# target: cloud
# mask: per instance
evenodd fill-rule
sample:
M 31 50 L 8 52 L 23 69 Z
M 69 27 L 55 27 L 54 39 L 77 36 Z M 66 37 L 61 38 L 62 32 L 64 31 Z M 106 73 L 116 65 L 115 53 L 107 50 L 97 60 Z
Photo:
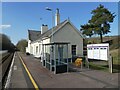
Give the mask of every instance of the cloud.
M 10 25 L 0 25 L 0 29 L 4 29 L 9 28 L 12 26 Z

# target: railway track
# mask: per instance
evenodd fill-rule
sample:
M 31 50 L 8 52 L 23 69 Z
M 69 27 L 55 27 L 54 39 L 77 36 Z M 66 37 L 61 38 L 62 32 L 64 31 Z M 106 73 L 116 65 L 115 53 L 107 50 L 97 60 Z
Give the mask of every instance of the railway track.
M 0 71 L 1 75 L 0 78 L 1 76 L 0 80 L 1 78 L 0 83 L 0 89 L 3 89 L 4 87 L 4 83 L 5 85 L 6 78 L 8 74 L 9 68 L 11 64 L 14 53 L 7 53 L 3 55 L 2 56 L 2 60 L 0 62 Z
M 3 62 L 4 63 L 5 60 L 9 57 L 10 53 L 5 53 L 4 56 L 3 54 L 1 59 L 2 59 L 0 62 L 0 66 Z

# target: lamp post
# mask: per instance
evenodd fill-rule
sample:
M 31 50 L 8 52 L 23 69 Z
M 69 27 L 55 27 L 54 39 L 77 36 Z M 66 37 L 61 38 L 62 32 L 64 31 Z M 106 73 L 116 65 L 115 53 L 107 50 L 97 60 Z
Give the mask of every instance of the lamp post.
M 53 10 L 51 8 L 47 7 L 46 6 L 46 10 L 53 12 L 52 13 L 52 34 L 51 41 L 53 44 L 53 27 L 54 19 Z M 50 71 L 52 71 L 52 65 L 53 53 L 53 45 L 51 48 L 51 54 L 50 58 L 51 56 L 50 63 Z
M 47 7 L 46 6 L 46 10 L 53 12 L 52 13 L 52 38 L 51 42 L 53 42 L 53 29 L 54 19 L 53 10 L 51 8 Z

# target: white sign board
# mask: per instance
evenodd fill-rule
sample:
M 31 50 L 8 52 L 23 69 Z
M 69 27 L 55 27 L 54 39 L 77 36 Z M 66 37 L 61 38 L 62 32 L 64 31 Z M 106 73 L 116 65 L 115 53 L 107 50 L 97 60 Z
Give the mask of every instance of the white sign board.
M 109 44 L 107 43 L 103 43 L 105 44 L 88 44 L 87 47 L 87 57 L 90 59 L 95 59 L 102 60 L 106 60 L 107 61 L 109 57 Z

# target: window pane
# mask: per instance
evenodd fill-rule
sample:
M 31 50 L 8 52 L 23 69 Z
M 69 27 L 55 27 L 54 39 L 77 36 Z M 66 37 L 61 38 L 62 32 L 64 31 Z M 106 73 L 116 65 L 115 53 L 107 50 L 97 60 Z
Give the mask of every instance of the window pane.
M 71 48 L 72 56 L 75 56 L 76 54 L 76 45 L 72 45 Z

